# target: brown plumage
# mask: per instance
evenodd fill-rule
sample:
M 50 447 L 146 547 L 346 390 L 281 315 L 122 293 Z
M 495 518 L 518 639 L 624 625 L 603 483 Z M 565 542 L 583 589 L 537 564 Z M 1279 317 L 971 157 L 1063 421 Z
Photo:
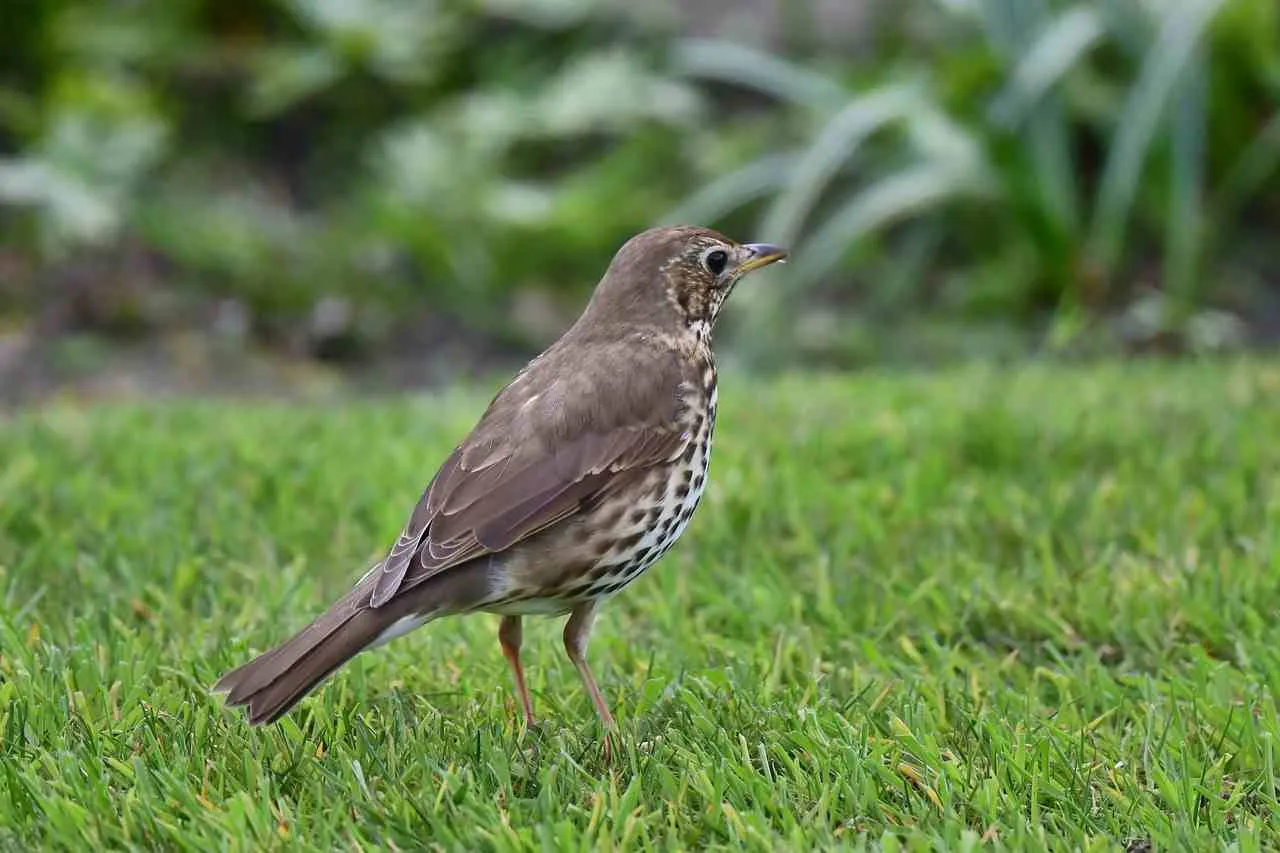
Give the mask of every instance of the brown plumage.
M 631 239 L 618 251 L 579 320 L 499 392 L 472 431 L 436 472 L 391 551 L 330 609 L 288 641 L 224 676 L 215 686 L 231 705 L 246 705 L 251 724 L 273 722 L 351 657 L 441 616 L 478 611 L 502 614 L 498 640 L 509 662 L 526 722 L 534 722 L 519 656 L 522 615 L 569 613 L 564 643 L 606 728 L 613 722 L 585 659 L 586 643 L 598 604 L 636 578 L 663 554 L 683 532 L 705 486 L 715 418 L 716 374 L 709 340 L 719 310 L 741 275 L 786 256 L 783 250 L 764 244 L 739 244 L 711 230 L 687 226 L 651 229 Z

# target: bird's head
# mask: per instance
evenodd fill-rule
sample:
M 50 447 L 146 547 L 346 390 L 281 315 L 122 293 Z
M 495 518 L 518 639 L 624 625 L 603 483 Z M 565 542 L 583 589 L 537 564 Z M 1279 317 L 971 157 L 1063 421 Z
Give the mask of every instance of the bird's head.
M 692 226 L 676 226 L 650 229 L 631 238 L 619 249 L 594 294 L 588 313 L 613 320 L 662 326 L 677 325 L 709 333 L 723 305 L 737 283 L 747 273 L 786 258 L 786 249 L 763 243 L 739 243 L 711 229 Z

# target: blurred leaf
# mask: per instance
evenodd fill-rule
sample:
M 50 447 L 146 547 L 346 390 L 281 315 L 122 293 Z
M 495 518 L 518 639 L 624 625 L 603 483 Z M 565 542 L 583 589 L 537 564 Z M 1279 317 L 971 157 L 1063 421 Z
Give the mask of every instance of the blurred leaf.
M 509 150 L 511 145 L 522 138 L 542 135 L 543 129 L 538 111 L 538 100 L 516 91 L 504 89 L 485 89 L 470 94 L 451 103 L 441 105 L 431 115 L 419 119 L 423 128 L 451 134 L 466 139 L 467 159 L 497 157 Z
M 675 43 L 672 49 L 672 65 L 675 72 L 688 77 L 713 80 L 759 91 L 784 102 L 811 107 L 820 111 L 832 111 L 843 105 L 848 96 L 844 88 L 827 77 L 772 55 L 740 45 L 712 39 L 686 39 Z
M 522 22 L 544 28 L 563 28 L 584 22 L 605 5 L 599 0 L 476 0 L 477 4 L 488 14 Z
M 1247 199 L 1259 191 L 1265 181 L 1280 172 L 1280 111 L 1278 109 L 1244 148 L 1232 165 L 1221 185 L 1216 202 L 1213 220 L 1220 228 L 1228 227 Z
M 1011 32 L 1007 47 L 1016 63 L 1009 79 L 990 107 L 989 116 L 996 125 L 1018 130 L 1023 134 L 1036 172 L 1036 181 L 1045 221 L 1051 223 L 1060 240 L 1077 232 L 1079 205 L 1069 132 L 1060 97 L 1053 91 L 1070 71 L 1077 70 L 1087 51 L 1100 41 L 1106 33 L 1103 17 L 1092 5 L 1071 6 L 1052 18 L 1038 16 L 1036 36 L 1023 52 L 1020 48 L 1023 32 Z
M 679 206 L 660 217 L 659 222 L 667 224 L 709 222 L 718 221 L 732 212 L 775 191 L 781 190 L 790 183 L 797 159 L 796 155 L 786 153 L 766 156 L 734 171 L 705 186 L 684 200 Z
M 39 213 L 46 252 L 63 252 L 80 243 L 101 242 L 115 235 L 122 225 L 131 190 L 162 154 L 167 129 L 140 104 L 117 101 L 104 82 L 88 88 L 60 107 L 26 157 L 7 162 L 0 174 L 0 201 L 34 207 Z
M 1259 82 L 1274 92 L 1280 88 L 1280 5 L 1269 0 L 1235 0 L 1224 5 L 1214 20 L 1212 35 L 1235 53 L 1258 75 Z
M 1190 313 L 1199 280 L 1200 250 L 1203 236 L 1201 224 L 1204 159 L 1205 109 L 1207 73 L 1203 56 L 1197 51 L 1189 60 L 1183 70 L 1179 94 L 1170 111 L 1170 191 L 1165 249 L 1166 289 L 1178 297 L 1178 308 Z
M 972 16 L 976 15 L 982 4 L 983 0 L 932 0 L 935 4 L 942 7 L 944 11 L 954 15 L 961 15 Z
M 834 268 L 844 254 L 875 230 L 927 210 L 940 203 L 964 194 L 978 194 L 988 189 L 981 176 L 958 171 L 949 164 L 923 163 L 885 176 L 854 195 L 823 222 L 809 239 L 797 247 L 794 253 L 794 263 L 789 276 L 798 287 L 802 287 Z
M 914 109 L 908 114 L 906 125 L 907 135 L 915 152 L 924 159 L 946 164 L 959 171 L 971 171 L 977 177 L 985 169 L 984 156 L 981 145 L 970 131 L 949 117 L 932 100 L 921 98 Z
M 303 244 L 309 233 L 302 219 L 280 204 L 273 204 L 263 193 L 206 191 L 201 204 L 193 205 L 188 202 L 189 187 L 185 192 L 174 192 L 152 200 L 138 220 L 149 238 L 164 246 L 173 259 L 192 269 L 234 282 L 234 290 L 249 292 L 261 287 L 276 286 L 264 277 L 282 255 Z
M 762 43 L 785 44 L 786 57 L 716 38 L 674 38 L 676 22 L 694 32 L 734 32 L 733 9 L 670 16 L 671 3 L 628 6 L 608 0 L 308 0 L 212 4 L 202 0 L 37 0 L 7 36 L 0 100 L 0 200 L 8 227 L 0 237 L 1 299 L 43 278 L 43 264 L 73 264 L 107 288 L 158 262 L 197 299 L 232 295 L 260 327 L 289 329 L 327 294 L 348 299 L 350 327 L 363 323 L 365 301 L 411 328 L 426 314 L 446 313 L 462 327 L 524 346 L 530 324 L 514 321 L 512 305 L 544 301 L 548 318 L 575 306 L 622 238 L 655 220 L 693 222 L 793 245 L 792 265 L 769 273 L 787 286 L 739 290 L 751 339 L 772 335 L 794 354 L 846 349 L 852 330 L 915 314 L 949 315 L 946 322 L 1036 323 L 1073 311 L 1094 327 L 1146 285 L 1180 298 L 1159 332 L 1188 335 L 1213 301 L 1270 286 L 1267 246 L 1280 185 L 1280 5 L 1272 0 L 916 0 L 884 5 L 854 54 L 824 33 L 812 44 L 795 36 L 796 9 Z M 93 260 L 74 249 L 98 243 Z
M 1223 0 L 1180 0 L 1177 14 L 1164 14 L 1158 37 L 1144 58 L 1138 78 L 1116 123 L 1116 131 L 1101 179 L 1095 216 L 1089 239 L 1090 253 L 1106 274 L 1112 274 L 1121 255 L 1128 216 L 1133 204 L 1136 188 L 1144 172 L 1146 157 L 1167 102 L 1214 14 L 1221 7 Z
M 625 50 L 592 53 L 576 58 L 545 86 L 530 114 L 544 132 L 556 136 L 628 130 L 639 121 L 649 119 L 676 122 L 685 120 L 695 115 L 700 100 L 691 89 L 661 76 L 644 67 L 639 59 Z
M 1030 110 L 1070 72 L 1076 69 L 1081 58 L 1107 34 L 1102 17 L 1092 5 L 1070 6 L 1046 24 L 1044 29 L 1019 58 L 1011 76 L 1002 91 L 995 97 L 990 108 L 990 116 L 997 124 L 1013 126 L 1025 121 Z
M 250 113 L 260 118 L 275 115 L 314 95 L 334 83 L 341 77 L 343 70 L 328 52 L 312 47 L 269 49 L 258 54 L 252 85 L 248 92 L 248 104 Z
M 348 62 L 366 66 L 378 74 L 394 80 L 410 82 L 425 80 L 431 72 L 431 64 L 439 46 L 452 43 L 455 21 L 442 4 L 434 0 L 289 0 L 289 5 L 306 25 L 325 35 L 327 47 Z
M 447 215 L 453 206 L 460 203 L 469 207 L 479 193 L 485 191 L 490 184 L 484 180 L 486 171 L 500 152 L 482 145 L 467 147 L 458 145 L 456 140 L 426 120 L 403 123 L 384 134 L 378 149 L 374 154 L 374 164 L 380 176 L 382 186 L 393 196 L 407 203 L 428 206 L 438 215 Z
M 0 202 L 37 208 L 48 224 L 48 238 L 55 247 L 69 243 L 98 241 L 111 234 L 118 224 L 118 216 L 111 199 L 75 176 L 38 161 L 28 160 L 0 161 Z
M 855 153 L 863 140 L 884 126 L 922 109 L 922 98 L 918 87 L 910 85 L 891 85 L 856 98 L 836 114 L 797 160 L 787 182 L 770 208 L 761 230 L 771 238 L 789 246 L 795 242 L 805 221 L 830 183 Z
M 497 223 L 531 225 L 543 221 L 551 214 L 554 204 L 553 194 L 545 187 L 526 182 L 508 182 L 498 186 L 495 192 L 488 197 L 484 212 Z

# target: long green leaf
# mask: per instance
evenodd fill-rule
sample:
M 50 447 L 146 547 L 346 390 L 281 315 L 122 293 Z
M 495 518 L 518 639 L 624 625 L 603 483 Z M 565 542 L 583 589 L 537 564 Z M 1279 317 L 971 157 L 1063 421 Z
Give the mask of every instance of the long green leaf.
M 1071 148 L 1071 130 L 1060 96 L 1055 90 L 1065 76 L 1078 66 L 1084 54 L 1106 34 L 1103 16 L 1092 5 L 1073 6 L 1052 17 L 1041 3 L 1032 10 L 1025 9 L 1017 18 L 1020 28 L 1010 34 L 1011 41 L 1007 46 L 1013 70 L 1003 90 L 993 101 L 988 114 L 994 125 L 1021 130 L 1036 177 L 1036 185 L 1045 219 L 1052 224 L 1060 242 L 1073 240 L 1079 228 L 1079 192 L 1076 185 L 1076 170 Z
M 795 285 L 803 289 L 836 267 L 847 250 L 874 231 L 894 222 L 928 210 L 962 194 L 983 192 L 986 186 L 974 176 L 948 166 L 927 163 L 910 167 L 881 179 L 854 196 L 833 214 L 811 238 L 796 249 L 790 277 Z
M 1090 5 L 1071 7 L 1050 20 L 1018 60 L 1008 82 L 992 103 L 989 115 L 997 123 L 1011 128 L 1025 120 L 1033 107 L 1058 85 L 1067 74 L 1076 67 L 1089 50 L 1102 40 L 1107 31 L 1101 14 Z
M 1280 111 L 1277 111 L 1247 145 L 1233 164 L 1218 189 L 1218 196 L 1213 207 L 1212 223 L 1220 229 L 1236 217 L 1246 201 L 1270 176 L 1280 170 Z
M 1128 218 L 1149 151 L 1162 115 L 1174 88 L 1204 35 L 1208 25 L 1225 0 L 1184 0 L 1173 10 L 1165 12 L 1158 38 L 1145 55 L 1137 82 L 1132 88 L 1122 111 L 1101 181 L 1096 211 L 1088 242 L 1091 256 L 1106 274 L 1112 273 L 1120 258 Z
M 975 9 L 990 44 L 1000 53 L 1006 56 L 1015 54 L 1024 42 L 1028 24 L 1038 18 L 1043 11 L 1042 4 L 1043 0 L 979 0 Z
M 745 46 L 712 39 L 687 39 L 676 42 L 672 49 L 671 59 L 674 72 L 685 76 L 716 80 L 761 92 L 785 102 L 825 110 L 837 110 L 848 98 L 848 91 L 832 79 L 775 56 Z
M 796 154 L 784 153 L 761 158 L 706 185 L 660 218 L 658 224 L 715 222 L 732 212 L 786 185 L 794 170 Z
M 983 149 L 979 141 L 962 125 L 951 118 L 930 100 L 921 99 L 918 107 L 911 112 L 907 124 L 907 132 L 911 147 L 917 156 L 926 161 L 960 170 L 967 170 L 976 175 L 985 173 L 987 167 Z
M 793 244 L 799 235 L 805 221 L 831 181 L 854 155 L 863 141 L 888 124 L 911 114 L 921 103 L 920 93 L 915 86 L 899 84 L 885 87 L 858 98 L 849 104 L 829 121 L 812 145 L 801 155 L 785 187 L 765 217 L 762 233 L 785 244 Z
M 1200 252 L 1202 239 L 1201 216 L 1206 108 L 1207 71 L 1203 53 L 1198 50 L 1183 70 L 1183 82 L 1170 116 L 1170 191 L 1164 259 L 1164 276 L 1167 290 L 1176 296 L 1182 310 L 1190 310 L 1198 289 Z
M 1071 149 L 1071 129 L 1061 99 L 1052 88 L 1075 60 L 1070 49 L 1081 37 L 1084 7 L 1074 6 L 1053 17 L 1046 0 L 981 0 L 974 9 L 993 52 L 1007 69 L 1008 80 L 987 111 L 987 118 L 995 127 L 1018 132 L 1023 136 L 1015 150 L 1024 153 L 1034 174 L 1034 185 L 1042 218 L 1051 226 L 1059 248 L 1073 240 L 1079 228 L 1079 195 L 1075 181 L 1075 167 Z

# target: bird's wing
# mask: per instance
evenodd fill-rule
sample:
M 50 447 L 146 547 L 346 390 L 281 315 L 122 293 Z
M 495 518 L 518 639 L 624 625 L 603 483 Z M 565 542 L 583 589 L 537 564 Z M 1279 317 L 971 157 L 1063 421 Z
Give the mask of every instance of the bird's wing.
M 632 364 L 634 357 L 619 359 L 615 348 L 603 347 L 595 359 L 581 360 L 571 373 L 557 358 L 534 363 L 496 397 L 468 438 L 453 451 L 424 492 L 404 530 L 382 564 L 370 602 L 375 608 L 440 572 L 485 554 L 500 552 L 572 514 L 634 472 L 679 456 L 692 439 L 680 426 L 686 371 L 675 353 L 652 353 L 646 363 Z

